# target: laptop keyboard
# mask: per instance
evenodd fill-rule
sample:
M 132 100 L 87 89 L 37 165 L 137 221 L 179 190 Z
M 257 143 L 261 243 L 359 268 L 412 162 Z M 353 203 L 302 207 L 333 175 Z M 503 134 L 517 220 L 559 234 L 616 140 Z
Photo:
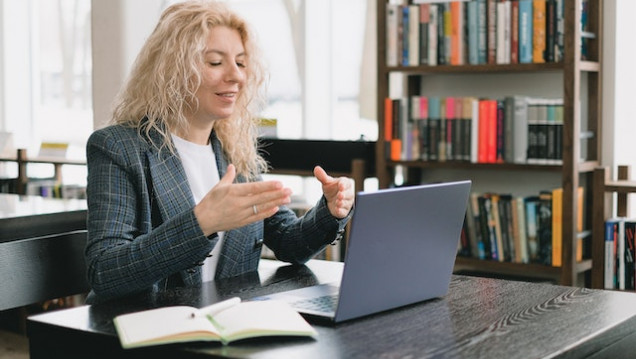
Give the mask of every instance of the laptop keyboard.
M 292 302 L 291 305 L 296 308 L 301 309 L 310 310 L 318 312 L 330 313 L 335 312 L 337 306 L 338 298 L 338 294 L 332 295 L 327 295 L 319 297 L 303 299 L 298 301 Z

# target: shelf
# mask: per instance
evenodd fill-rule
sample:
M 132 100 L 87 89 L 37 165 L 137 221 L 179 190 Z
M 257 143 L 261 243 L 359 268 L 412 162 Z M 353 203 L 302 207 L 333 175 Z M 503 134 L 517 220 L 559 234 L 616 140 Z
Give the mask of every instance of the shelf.
M 464 74 L 471 73 L 502 73 L 509 72 L 513 73 L 534 72 L 547 72 L 563 70 L 563 63 L 545 63 L 543 64 L 495 64 L 465 65 L 447 65 L 425 66 L 403 66 L 387 67 L 385 72 L 396 72 L 418 74 L 429 74 L 460 73 Z
M 562 171 L 564 165 L 558 164 L 528 164 L 506 163 L 477 163 L 457 161 L 387 161 L 386 165 L 391 167 L 400 166 L 404 166 L 418 168 L 445 169 L 467 169 L 490 170 L 503 170 L 526 171 L 542 171 L 553 172 Z M 583 173 L 592 172 L 598 165 L 598 161 L 586 161 L 578 163 L 578 172 Z
M 425 66 L 395 66 L 387 67 L 383 70 L 388 73 L 395 72 L 418 75 L 427 74 L 464 74 L 495 73 L 501 73 L 552 72 L 565 70 L 563 63 L 547 63 L 539 64 L 532 63 L 528 64 L 488 64 L 472 65 L 468 64 L 462 65 L 447 65 Z M 591 61 L 579 61 L 579 70 L 587 72 L 598 72 L 600 69 L 600 63 Z
M 535 171 L 537 170 L 548 171 L 561 171 L 562 165 L 533 164 L 496 163 L 476 163 L 456 161 L 445 161 L 440 162 L 434 161 L 390 161 L 386 163 L 389 166 L 405 166 L 418 168 L 463 169 L 503 170 Z
M 561 268 L 532 263 L 528 264 L 482 260 L 473 258 L 461 257 L 457 256 L 455 264 L 455 271 L 476 271 L 485 272 L 502 275 L 539 278 L 550 279 L 559 282 L 561 278 Z M 576 273 L 582 273 L 591 269 L 592 265 L 592 260 L 586 260 L 576 263 Z

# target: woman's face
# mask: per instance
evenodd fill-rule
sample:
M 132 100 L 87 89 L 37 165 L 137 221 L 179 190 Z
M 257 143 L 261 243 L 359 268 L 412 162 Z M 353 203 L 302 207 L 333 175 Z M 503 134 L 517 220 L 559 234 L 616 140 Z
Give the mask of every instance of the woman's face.
M 215 26 L 210 31 L 207 41 L 207 46 L 203 57 L 204 61 L 202 75 L 202 82 L 196 94 L 199 104 L 198 110 L 189 117 L 191 124 L 197 127 L 206 127 L 212 124 L 214 120 L 226 119 L 234 112 L 236 101 L 243 86 L 246 78 L 246 56 L 242 41 L 238 31 L 224 26 Z

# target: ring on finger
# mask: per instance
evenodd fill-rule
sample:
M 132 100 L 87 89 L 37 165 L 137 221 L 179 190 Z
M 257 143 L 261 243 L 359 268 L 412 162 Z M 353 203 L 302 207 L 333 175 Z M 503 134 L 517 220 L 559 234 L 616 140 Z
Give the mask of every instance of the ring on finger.
M 258 210 L 256 205 L 254 205 L 252 206 L 253 212 L 254 215 L 258 214 Z

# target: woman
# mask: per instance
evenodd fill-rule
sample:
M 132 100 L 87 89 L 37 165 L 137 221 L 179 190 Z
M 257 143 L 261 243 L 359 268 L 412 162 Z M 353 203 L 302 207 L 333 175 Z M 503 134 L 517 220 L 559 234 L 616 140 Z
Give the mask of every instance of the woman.
M 341 236 L 352 209 L 354 196 L 351 179 L 329 177 L 321 167 L 315 167 L 314 174 L 321 183 L 324 195 L 304 217 L 298 218 L 284 205 L 290 202 L 291 191 L 276 181 L 260 181 L 260 173 L 266 170 L 266 162 L 257 154 L 256 121 L 259 108 L 263 103 L 263 73 L 252 37 L 244 21 L 222 5 L 213 2 L 191 1 L 174 5 L 165 10 L 156 27 L 141 50 L 128 81 L 119 94 L 113 117 L 113 124 L 92 134 L 87 145 L 88 173 L 88 241 L 86 251 L 89 282 L 92 288 L 88 301 L 92 302 L 144 291 L 156 291 L 167 287 L 195 285 L 203 281 L 234 276 L 257 269 L 263 242 L 274 251 L 278 259 L 292 263 L 303 263 Z

